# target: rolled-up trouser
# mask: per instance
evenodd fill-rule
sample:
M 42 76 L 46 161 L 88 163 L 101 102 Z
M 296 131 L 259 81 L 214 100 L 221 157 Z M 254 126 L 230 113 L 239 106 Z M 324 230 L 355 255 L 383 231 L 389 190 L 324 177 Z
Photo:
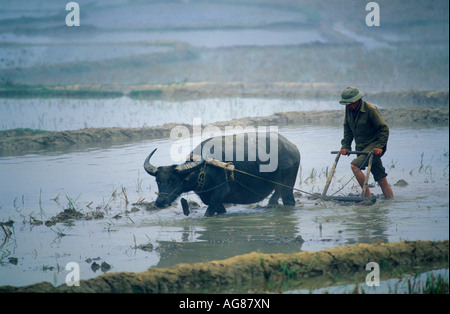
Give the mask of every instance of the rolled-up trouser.
M 372 165 L 371 169 L 371 173 L 373 174 L 375 181 L 378 181 L 383 178 L 387 176 L 387 174 L 381 160 L 381 156 L 385 153 L 384 152 L 380 155 L 373 155 Z M 369 155 L 361 154 L 350 163 L 353 165 L 363 170 L 367 167 L 369 159 Z

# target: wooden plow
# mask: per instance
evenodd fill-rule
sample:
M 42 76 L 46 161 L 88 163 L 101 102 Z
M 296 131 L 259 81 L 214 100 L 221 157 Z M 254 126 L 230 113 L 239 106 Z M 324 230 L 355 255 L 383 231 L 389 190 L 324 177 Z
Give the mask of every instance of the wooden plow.
M 362 191 L 360 195 L 352 196 L 343 196 L 327 195 L 328 189 L 330 185 L 336 169 L 336 167 L 341 155 L 340 151 L 331 151 L 331 154 L 337 154 L 333 164 L 322 193 L 312 197 L 313 198 L 319 198 L 325 200 L 337 201 L 344 202 L 353 202 L 365 204 L 372 204 L 376 201 L 375 197 L 368 197 L 364 196 L 367 189 L 373 158 L 373 154 L 371 152 L 363 151 L 348 151 L 347 154 L 356 154 L 369 155 L 368 164 Z

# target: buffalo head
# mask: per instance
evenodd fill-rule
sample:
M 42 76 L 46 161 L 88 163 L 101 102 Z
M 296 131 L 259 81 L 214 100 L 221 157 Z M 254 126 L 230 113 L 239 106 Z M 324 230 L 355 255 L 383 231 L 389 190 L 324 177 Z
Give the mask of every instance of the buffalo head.
M 149 161 L 156 150 L 155 148 L 144 161 L 144 168 L 147 173 L 155 177 L 158 188 L 158 196 L 155 202 L 155 206 L 162 208 L 170 205 L 179 197 L 181 193 L 189 191 L 185 186 L 187 176 L 198 168 L 204 161 L 189 161 L 181 165 L 176 165 L 155 167 Z

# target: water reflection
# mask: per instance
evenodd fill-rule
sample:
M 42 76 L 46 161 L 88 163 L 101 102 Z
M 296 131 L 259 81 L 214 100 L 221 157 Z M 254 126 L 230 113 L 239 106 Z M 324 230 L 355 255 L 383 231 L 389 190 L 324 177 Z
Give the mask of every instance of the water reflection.
M 346 243 L 347 244 L 366 243 L 385 242 L 389 242 L 389 236 L 386 231 L 388 230 L 388 224 L 390 223 L 388 215 L 389 213 L 389 208 L 385 201 L 379 201 L 385 204 L 370 206 L 355 206 L 352 208 L 352 212 L 343 224 L 345 227 L 345 231 L 351 234 Z
M 257 251 L 264 253 L 288 253 L 300 251 L 303 241 L 302 237 L 298 234 L 298 227 L 296 218 L 293 214 L 297 208 L 280 206 L 274 207 L 269 206 L 256 209 L 249 209 L 250 213 L 242 212 L 211 218 L 200 219 L 199 224 L 202 228 L 195 231 L 188 227 L 183 227 L 181 231 L 181 241 L 158 241 L 159 245 L 160 260 L 156 266 L 161 267 L 171 266 L 181 262 L 185 263 L 204 262 L 212 260 L 223 259 L 237 255 Z M 194 231 L 196 234 L 194 242 L 190 240 Z

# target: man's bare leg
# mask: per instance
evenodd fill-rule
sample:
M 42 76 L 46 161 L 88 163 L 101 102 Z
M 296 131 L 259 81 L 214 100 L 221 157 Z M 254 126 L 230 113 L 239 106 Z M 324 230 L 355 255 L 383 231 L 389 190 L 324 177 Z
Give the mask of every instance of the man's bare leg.
M 393 192 L 388 182 L 386 177 L 382 178 L 383 179 L 378 180 L 378 184 L 379 184 L 386 199 L 389 199 L 394 197 Z

